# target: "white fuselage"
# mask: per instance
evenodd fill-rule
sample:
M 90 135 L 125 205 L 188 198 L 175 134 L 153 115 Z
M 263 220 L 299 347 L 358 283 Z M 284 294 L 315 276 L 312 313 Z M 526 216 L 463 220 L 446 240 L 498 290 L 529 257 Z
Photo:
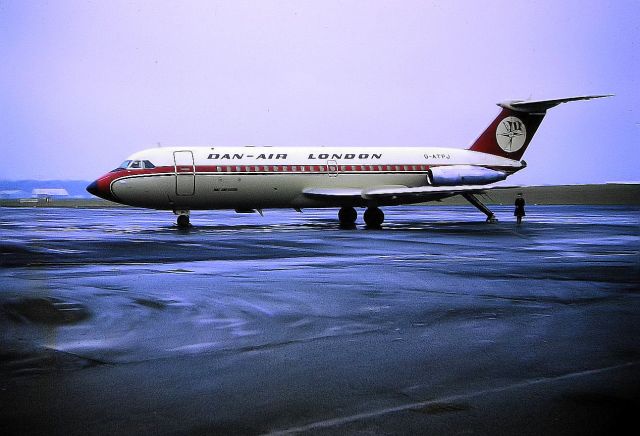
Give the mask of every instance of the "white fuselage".
M 325 147 L 245 147 L 173 147 L 149 149 L 135 153 L 127 161 L 149 161 L 154 168 L 125 168 L 109 173 L 99 180 L 108 188 L 116 201 L 129 205 L 160 209 L 239 209 L 329 207 L 346 205 L 371 205 L 366 200 L 313 198 L 304 194 L 305 189 L 365 189 L 373 187 L 399 186 L 412 188 L 429 185 L 428 173 L 431 168 L 459 165 L 467 165 L 494 169 L 510 174 L 522 168 L 523 164 L 519 161 L 481 152 L 448 148 L 388 147 L 345 148 Z M 387 204 L 409 203 L 423 200 L 389 200 Z

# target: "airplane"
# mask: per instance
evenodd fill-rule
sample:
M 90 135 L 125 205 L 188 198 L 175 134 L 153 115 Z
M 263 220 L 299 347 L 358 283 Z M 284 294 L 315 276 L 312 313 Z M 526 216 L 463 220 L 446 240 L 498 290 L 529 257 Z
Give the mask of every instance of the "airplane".
M 296 147 L 249 146 L 239 147 L 168 147 L 148 149 L 132 154 L 118 167 L 92 182 L 86 189 L 89 193 L 107 200 L 131 206 L 173 211 L 181 228 L 190 227 L 190 210 L 233 209 L 240 213 L 259 212 L 268 208 L 291 208 L 300 212 L 303 208 L 339 208 L 338 218 L 341 226 L 353 227 L 357 219 L 356 207 L 366 207 L 363 218 L 368 228 L 379 228 L 385 219 L 380 207 L 436 201 L 459 194 L 486 215 L 488 223 L 497 221 L 494 214 L 475 196 L 497 187 L 492 185 L 525 168 L 527 163 L 521 159 L 548 110 L 562 103 L 606 97 L 611 95 L 592 95 L 548 100 L 515 100 L 498 103 L 500 113 L 468 149 L 432 147 Z

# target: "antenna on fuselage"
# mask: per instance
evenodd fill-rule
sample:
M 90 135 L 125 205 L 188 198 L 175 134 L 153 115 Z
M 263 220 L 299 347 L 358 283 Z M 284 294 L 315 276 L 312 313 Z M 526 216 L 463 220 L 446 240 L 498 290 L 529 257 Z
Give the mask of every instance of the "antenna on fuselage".
M 158 149 L 159 148 L 161 148 L 162 147 L 160 142 L 157 142 Z

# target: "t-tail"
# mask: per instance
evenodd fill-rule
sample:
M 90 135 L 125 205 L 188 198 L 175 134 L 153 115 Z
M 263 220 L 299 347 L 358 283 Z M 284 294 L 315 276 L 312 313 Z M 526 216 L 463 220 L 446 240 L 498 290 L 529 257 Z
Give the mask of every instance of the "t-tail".
M 526 101 L 512 101 L 497 103 L 503 110 L 473 144 L 469 149 L 475 151 L 496 155 L 515 160 L 520 160 L 543 119 L 547 110 L 562 103 L 573 101 L 607 97 L 612 95 L 592 95 L 548 100 Z

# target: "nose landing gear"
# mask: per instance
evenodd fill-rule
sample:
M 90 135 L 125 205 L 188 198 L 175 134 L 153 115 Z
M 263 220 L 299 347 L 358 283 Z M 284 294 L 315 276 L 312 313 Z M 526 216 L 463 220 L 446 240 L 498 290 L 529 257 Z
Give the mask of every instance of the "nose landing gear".
M 177 210 L 173 213 L 177 215 L 177 226 L 182 229 L 184 229 L 190 227 L 190 220 L 189 211 L 187 210 Z

